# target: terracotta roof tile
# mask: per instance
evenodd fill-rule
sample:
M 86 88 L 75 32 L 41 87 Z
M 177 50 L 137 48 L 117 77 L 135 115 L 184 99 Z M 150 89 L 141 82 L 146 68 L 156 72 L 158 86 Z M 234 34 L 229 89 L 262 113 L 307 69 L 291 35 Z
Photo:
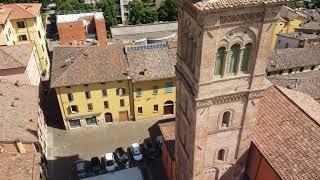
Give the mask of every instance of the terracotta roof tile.
M 124 52 L 124 47 L 121 45 L 112 45 L 110 46 L 100 46 L 78 47 L 60 47 L 54 48 L 52 64 L 51 77 L 51 87 L 58 87 L 102 82 L 121 80 L 127 80 L 126 72 L 127 74 L 128 64 Z
M 41 3 L 12 3 L 10 4 L 5 4 L 4 7 L 6 8 L 10 8 L 11 10 L 11 12 L 9 16 L 9 19 L 24 19 L 37 17 L 39 15 L 41 7 L 42 6 Z
M 134 81 L 143 81 L 163 79 L 171 78 L 175 78 L 175 69 L 174 67 L 176 63 L 176 53 L 177 49 L 174 47 L 168 46 L 154 49 L 140 50 L 132 52 L 128 52 L 127 57 L 129 64 L 129 73 Z M 144 71 L 144 75 L 140 74 Z
M 5 24 L 5 23 L 9 17 L 9 16 L 11 12 L 11 8 L 7 8 L 5 6 L 2 12 L 0 12 L 0 24 Z
M 158 124 L 159 127 L 162 135 L 166 144 L 167 147 L 170 155 L 172 159 L 175 159 L 175 121 L 171 122 L 163 123 Z
M 200 10 L 214 10 L 219 9 L 230 8 L 246 6 L 253 6 L 260 5 L 278 3 L 282 3 L 291 2 L 294 0 L 211 0 L 207 1 L 202 1 L 196 2 L 195 1 L 194 6 Z
M 36 150 L 33 144 L 23 144 L 24 148 L 25 148 L 26 152 L 25 154 L 20 154 L 17 150 L 15 144 L 0 144 L 3 150 L 3 152 L 1 152 L 0 159 L 0 179 L 3 180 L 39 180 L 40 178 L 40 168 L 39 163 L 40 165 L 41 159 L 40 154 L 36 152 Z
M 269 77 L 269 80 L 275 85 L 276 85 L 292 89 L 309 95 L 315 99 L 316 100 L 320 100 L 320 73 L 319 69 L 314 71 L 305 72 L 299 73 L 283 75 L 279 75 L 274 77 Z
M 0 49 L 0 69 L 18 68 L 23 67 L 27 67 L 28 64 L 30 59 L 31 54 L 33 50 L 33 45 L 31 44 L 24 44 L 20 45 L 6 46 L 1 46 Z
M 0 100 L 1 104 L 0 113 L 0 141 L 14 141 L 18 139 L 23 142 L 37 142 L 38 138 L 37 134 L 38 128 L 37 123 L 38 119 L 39 103 L 38 105 L 39 97 L 39 90 L 38 86 L 23 85 L 17 86 L 13 84 L 9 83 L 0 83 Z
M 258 148 L 273 168 L 279 175 L 283 179 L 320 179 L 320 173 L 319 169 L 320 163 L 320 144 L 319 140 L 320 136 L 320 125 L 309 115 L 311 112 L 313 117 L 319 117 L 320 111 L 317 109 L 307 110 L 306 106 L 302 106 L 300 100 L 294 100 L 296 93 L 291 90 L 285 90 L 283 91 L 276 87 L 272 87 L 265 91 L 264 98 L 261 98 L 257 117 L 257 125 L 254 131 L 253 137 L 253 141 Z M 308 101 L 314 101 L 309 98 Z
M 269 62 L 267 66 L 267 71 L 269 72 L 287 69 L 310 66 L 315 65 L 319 65 L 320 63 L 320 46 L 318 45 L 313 45 L 315 46 L 311 46 L 304 48 L 294 48 L 280 49 L 274 50 L 270 56 L 269 57 Z

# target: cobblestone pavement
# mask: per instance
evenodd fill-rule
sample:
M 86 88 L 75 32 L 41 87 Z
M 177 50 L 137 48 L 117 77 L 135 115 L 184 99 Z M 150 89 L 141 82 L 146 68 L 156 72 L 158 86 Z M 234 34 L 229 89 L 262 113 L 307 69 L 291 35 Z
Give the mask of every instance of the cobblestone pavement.
M 56 128 L 48 127 L 49 145 L 49 155 L 48 159 L 49 175 L 52 179 L 57 179 L 61 180 L 66 179 L 74 179 L 74 174 L 72 169 L 74 161 L 78 159 L 88 160 L 92 157 L 97 156 L 103 156 L 105 153 L 112 152 L 118 147 L 122 147 L 126 148 L 130 146 L 130 144 L 136 142 L 141 143 L 146 139 L 150 138 L 150 131 L 159 120 L 157 118 L 152 120 L 147 120 L 132 122 L 125 122 L 109 124 L 102 126 L 75 129 L 68 131 Z M 152 170 L 147 169 L 145 173 L 148 177 L 146 179 L 155 179 L 150 176 Z

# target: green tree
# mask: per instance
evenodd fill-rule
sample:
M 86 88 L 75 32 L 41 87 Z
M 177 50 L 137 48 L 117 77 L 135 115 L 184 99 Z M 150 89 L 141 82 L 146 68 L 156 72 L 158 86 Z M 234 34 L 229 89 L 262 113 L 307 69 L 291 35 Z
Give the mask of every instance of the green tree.
M 106 23 L 107 30 L 108 28 L 109 30 L 111 26 L 117 25 L 116 12 L 116 5 L 114 0 L 100 0 L 100 1 L 97 5 L 98 8 L 103 12 Z
M 177 19 L 177 12 L 178 14 L 177 7 L 177 1 L 175 0 L 166 0 L 162 2 L 160 8 L 159 7 L 158 12 L 159 20 L 162 21 L 176 21 Z
M 312 0 L 312 2 L 314 5 L 315 6 L 318 8 L 320 8 L 320 0 Z
M 93 9 L 93 5 L 91 4 L 86 4 L 85 5 L 84 0 L 56 0 L 56 4 L 58 12 L 59 11 L 70 11 L 68 12 L 79 10 L 86 10 Z
M 0 0 L 0 3 L 42 3 L 45 8 L 50 2 L 49 1 L 49 0 Z
M 134 0 L 130 1 L 128 5 L 129 7 L 129 13 L 130 11 L 129 18 L 129 24 L 138 24 L 142 23 L 141 20 L 141 19 L 143 15 L 144 6 L 142 1 L 138 0 Z
M 129 24 L 141 24 L 152 23 L 158 21 L 158 14 L 157 10 L 153 7 L 149 7 L 149 4 L 145 4 L 140 0 L 133 0 L 129 2 L 129 12 L 130 10 L 129 19 Z
M 151 7 L 147 7 L 142 10 L 142 15 L 140 21 L 143 24 L 152 23 L 158 21 L 158 14 L 155 8 Z

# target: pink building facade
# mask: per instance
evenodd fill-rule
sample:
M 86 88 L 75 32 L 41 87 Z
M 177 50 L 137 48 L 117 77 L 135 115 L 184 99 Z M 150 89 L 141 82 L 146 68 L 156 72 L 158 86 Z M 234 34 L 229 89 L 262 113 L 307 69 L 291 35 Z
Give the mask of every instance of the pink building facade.
M 24 45 L 6 46 L 0 47 L 0 53 L 1 51 L 0 60 L 0 82 L 6 82 L 23 84 L 34 85 L 39 85 L 41 76 L 39 68 L 37 64 L 38 59 L 35 53 L 35 49 L 33 45 L 29 44 L 22 44 Z

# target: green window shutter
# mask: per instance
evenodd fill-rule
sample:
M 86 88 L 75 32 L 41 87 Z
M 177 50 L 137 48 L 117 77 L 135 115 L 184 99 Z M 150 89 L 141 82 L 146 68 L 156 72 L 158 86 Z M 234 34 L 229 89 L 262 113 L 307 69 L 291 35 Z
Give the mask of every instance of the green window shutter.
M 234 73 L 236 71 L 236 67 L 237 61 L 239 57 L 240 53 L 240 47 L 237 43 L 237 45 L 232 46 L 231 51 L 231 55 L 230 53 L 228 60 L 229 58 L 228 63 L 228 71 L 226 72 L 230 73 Z
M 251 49 L 252 45 L 251 44 L 247 44 L 245 47 L 243 54 L 243 56 L 241 57 L 243 57 L 241 62 L 241 66 L 240 70 L 244 72 L 248 71 L 247 70 L 248 63 L 250 58 Z
M 222 75 L 223 62 L 225 58 L 224 59 L 225 55 L 225 48 L 219 48 L 217 53 L 216 56 L 215 66 L 214 75 Z

